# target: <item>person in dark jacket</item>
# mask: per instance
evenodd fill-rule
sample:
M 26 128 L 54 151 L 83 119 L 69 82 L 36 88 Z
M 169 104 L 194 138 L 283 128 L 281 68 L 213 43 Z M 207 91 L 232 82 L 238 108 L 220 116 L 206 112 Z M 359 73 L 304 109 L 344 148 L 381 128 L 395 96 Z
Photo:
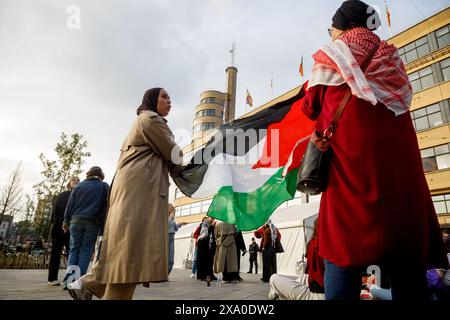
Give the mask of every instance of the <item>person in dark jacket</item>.
M 100 167 L 94 166 L 87 172 L 85 180 L 76 186 L 70 195 L 64 217 L 63 228 L 64 232 L 68 232 L 70 227 L 70 250 L 68 263 L 68 267 L 65 280 L 65 289 L 67 286 L 67 280 L 74 270 L 76 275 L 78 270 L 80 276 L 86 274 L 98 234 L 103 228 L 107 206 L 107 200 L 109 185 L 103 181 L 104 175 Z
M 48 286 L 58 286 L 61 284 L 58 280 L 58 273 L 60 265 L 61 254 L 64 247 L 67 254 L 69 253 L 69 248 L 70 232 L 64 233 L 62 227 L 65 211 L 70 194 L 74 187 L 80 182 L 80 178 L 73 176 L 67 185 L 68 190 L 64 191 L 56 197 L 53 204 L 51 221 L 52 225 L 51 231 L 52 247 L 50 257 L 48 275 Z
M 250 271 L 246 272 L 251 274 L 253 269 L 253 262 L 255 265 L 255 274 L 258 274 L 258 266 L 257 257 L 259 250 L 260 250 L 258 245 L 256 242 L 254 237 L 251 238 L 252 242 L 249 246 L 249 270 Z

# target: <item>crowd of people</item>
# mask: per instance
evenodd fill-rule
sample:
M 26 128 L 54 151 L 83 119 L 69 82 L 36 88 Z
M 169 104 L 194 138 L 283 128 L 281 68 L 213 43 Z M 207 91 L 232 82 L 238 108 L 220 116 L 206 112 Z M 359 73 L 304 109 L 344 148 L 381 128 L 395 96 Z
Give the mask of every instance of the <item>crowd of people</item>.
M 360 0 L 344 1 L 333 17 L 329 31 L 332 40 L 313 55 L 315 61 L 310 81 L 304 86 L 306 89 L 302 112 L 316 123 L 316 135 L 325 135 L 339 108 L 342 113 L 330 144 L 332 152 L 327 188 L 322 194 L 319 216 L 313 238 L 308 243 L 306 273 L 293 280 L 277 274 L 277 243 L 282 235 L 270 220 L 253 234 L 261 240 L 259 247 L 254 240 L 249 248 L 250 273 L 254 264 L 258 273 L 257 253 L 262 252 L 262 281 L 271 283 L 270 297 L 284 299 L 360 300 L 363 278 L 366 286 L 376 292 L 376 287 L 367 286 L 366 268 L 370 265 L 379 265 L 385 284 L 380 289 L 388 289 L 393 300 L 438 298 L 448 288 L 448 261 L 428 187 L 423 173 L 419 148 L 409 111 L 413 91 L 396 48 L 381 39 L 373 32 L 380 24 L 368 26 L 368 20 L 378 13 Z M 174 234 L 183 225 L 174 222 L 173 207 L 168 205 L 169 174 L 176 178 L 184 167 L 176 160 L 183 158 L 165 118 L 171 110 L 171 99 L 165 88 L 154 88 L 145 92 L 141 105 L 137 108 L 137 116 L 120 150 L 120 156 L 111 186 L 103 182 L 104 174 L 99 167 L 90 168 L 85 181 L 75 185 L 72 181 L 70 194 L 61 195 L 60 204 L 65 210 L 59 210 L 54 242 L 54 262 L 67 242 L 67 234 L 70 231 L 69 267 L 64 281 L 71 296 L 76 299 L 88 299 L 94 295 L 104 299 L 132 299 L 136 285 L 167 281 L 174 263 Z M 243 281 L 239 274 L 239 260 L 247 251 L 240 232 L 234 225 L 206 216 L 192 236 L 196 239 L 192 276 L 209 283 L 221 272 L 224 282 Z M 55 284 L 57 280 L 53 263 L 48 283 Z M 82 277 L 71 283 L 70 279 L 74 272 Z M 99 239 L 95 257 L 92 257 L 96 239 Z M 402 232 L 404 229 L 414 236 L 406 238 Z M 92 258 L 92 266 L 88 273 L 86 269 Z

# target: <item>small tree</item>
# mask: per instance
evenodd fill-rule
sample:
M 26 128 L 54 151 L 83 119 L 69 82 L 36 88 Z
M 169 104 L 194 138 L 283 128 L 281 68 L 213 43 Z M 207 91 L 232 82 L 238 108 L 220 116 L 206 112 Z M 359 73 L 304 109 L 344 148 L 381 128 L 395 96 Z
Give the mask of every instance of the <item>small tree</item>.
M 22 162 L 20 162 L 10 175 L 6 185 L 3 186 L 0 192 L 0 226 L 2 222 L 4 215 L 9 215 L 14 217 L 20 210 L 20 205 L 21 205 L 23 185 L 22 184 L 22 177 L 21 166 Z
M 55 149 L 58 159 L 56 160 L 49 160 L 42 152 L 39 157 L 42 163 L 44 169 L 41 173 L 44 179 L 33 187 L 35 189 L 38 200 L 36 215 L 42 216 L 38 225 L 34 226 L 40 231 L 41 236 L 47 238 L 48 234 L 51 210 L 54 198 L 63 191 L 70 177 L 78 175 L 82 172 L 82 165 L 85 163 L 84 158 L 91 156 L 90 152 L 85 151 L 88 144 L 84 139 L 82 135 L 77 133 L 71 135 L 70 138 L 63 132 L 60 137 L 60 142 L 58 142 Z
M 21 241 L 22 241 L 31 236 L 35 233 L 32 223 L 32 218 L 34 214 L 36 209 L 36 205 L 34 199 L 34 195 L 32 196 L 26 193 L 25 197 L 25 201 L 22 213 L 25 215 L 25 219 L 17 222 L 16 226 L 17 226 L 16 234 L 15 235 L 20 237 Z

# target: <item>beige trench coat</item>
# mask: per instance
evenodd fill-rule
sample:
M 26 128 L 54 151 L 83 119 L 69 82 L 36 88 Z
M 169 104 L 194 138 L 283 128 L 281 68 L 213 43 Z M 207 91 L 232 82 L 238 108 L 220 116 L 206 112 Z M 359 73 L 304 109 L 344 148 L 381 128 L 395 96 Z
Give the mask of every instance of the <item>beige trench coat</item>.
M 225 262 L 227 266 L 227 272 L 238 272 L 237 259 L 237 255 L 234 235 L 236 231 L 235 225 L 220 221 L 217 221 L 214 232 L 215 232 L 216 244 L 216 252 L 214 258 L 214 273 L 224 272 Z
M 167 125 L 165 120 L 156 113 L 151 111 L 144 111 L 136 119 L 123 144 L 115 175 L 110 189 L 108 210 L 96 273 L 96 283 L 142 283 L 164 281 L 168 281 L 168 222 L 167 215 L 169 180 L 168 176 L 169 168 L 175 172 L 182 168 L 173 164 L 171 160 L 172 150 L 181 154 L 179 147 L 174 143 L 171 131 Z

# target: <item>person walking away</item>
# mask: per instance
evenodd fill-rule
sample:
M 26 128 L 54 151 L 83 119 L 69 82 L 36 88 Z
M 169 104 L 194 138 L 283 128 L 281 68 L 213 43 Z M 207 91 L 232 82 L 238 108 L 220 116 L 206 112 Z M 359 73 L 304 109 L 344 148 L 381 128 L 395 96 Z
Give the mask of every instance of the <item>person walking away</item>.
M 107 206 L 108 184 L 104 182 L 104 173 L 100 167 L 94 165 L 86 174 L 86 179 L 75 187 L 69 197 L 68 203 L 65 212 L 62 228 L 65 233 L 70 232 L 70 247 L 67 270 L 64 282 L 64 289 L 67 289 L 68 278 L 74 273 L 83 276 L 87 271 L 95 245 L 99 230 L 102 226 Z
M 53 202 L 51 224 L 52 222 L 51 233 L 52 245 L 49 264 L 48 275 L 48 286 L 58 286 L 61 284 L 58 280 L 58 272 L 60 267 L 61 255 L 64 247 L 68 256 L 70 248 L 69 244 L 70 238 L 70 232 L 64 233 L 62 229 L 63 219 L 64 221 L 64 215 L 69 197 L 73 189 L 81 180 L 75 176 L 70 179 L 67 185 L 67 190 L 58 195 Z

